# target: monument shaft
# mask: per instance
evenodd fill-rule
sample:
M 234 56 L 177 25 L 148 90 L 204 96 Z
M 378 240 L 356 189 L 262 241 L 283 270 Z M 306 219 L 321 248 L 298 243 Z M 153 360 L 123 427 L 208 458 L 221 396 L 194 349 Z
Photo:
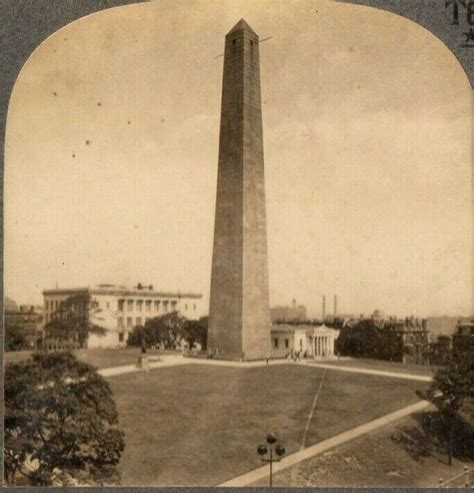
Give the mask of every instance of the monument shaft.
M 260 86 L 259 50 L 258 36 L 242 19 L 226 36 L 225 46 L 216 206 L 211 285 L 208 343 L 209 349 L 223 358 L 248 360 L 266 358 L 270 351 L 270 318 L 269 305 L 263 143 Z

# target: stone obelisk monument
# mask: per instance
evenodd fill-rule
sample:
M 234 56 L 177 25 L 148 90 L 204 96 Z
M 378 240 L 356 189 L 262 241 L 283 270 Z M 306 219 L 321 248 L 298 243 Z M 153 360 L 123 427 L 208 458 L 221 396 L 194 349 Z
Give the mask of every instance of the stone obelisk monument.
M 258 36 L 242 18 L 226 36 L 225 45 L 218 170 L 216 206 L 209 321 L 208 347 L 218 358 L 251 360 L 267 358 L 270 352 L 271 327 L 269 305 L 263 145 L 260 85 L 259 50 Z

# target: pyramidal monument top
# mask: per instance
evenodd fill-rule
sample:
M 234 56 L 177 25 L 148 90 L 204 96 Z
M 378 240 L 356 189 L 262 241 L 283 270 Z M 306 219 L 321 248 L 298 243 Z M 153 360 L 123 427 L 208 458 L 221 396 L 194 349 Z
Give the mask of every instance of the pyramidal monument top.
M 247 30 L 256 35 L 256 33 L 242 17 L 237 23 L 228 33 L 228 35 L 232 33 L 244 30 Z

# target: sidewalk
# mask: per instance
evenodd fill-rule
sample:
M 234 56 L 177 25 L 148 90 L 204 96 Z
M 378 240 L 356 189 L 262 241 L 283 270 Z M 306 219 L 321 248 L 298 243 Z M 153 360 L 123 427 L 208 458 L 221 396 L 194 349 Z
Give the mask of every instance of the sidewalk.
M 405 379 L 418 381 L 431 382 L 432 378 L 431 376 L 389 371 L 383 370 L 374 370 L 365 368 L 361 368 L 344 366 L 339 366 L 335 364 L 330 364 L 318 363 L 306 360 L 302 364 L 313 367 L 338 371 L 342 371 L 363 374 L 382 376 L 384 377 L 393 378 Z
M 318 363 L 313 360 L 302 360 L 298 362 L 294 362 L 283 359 L 264 361 L 257 361 L 245 362 L 200 358 L 184 357 L 181 355 L 161 355 L 159 361 L 149 361 L 149 370 L 182 365 L 197 364 L 215 366 L 238 368 L 242 369 L 282 365 L 300 365 L 309 368 L 314 368 L 363 374 L 380 376 L 390 378 L 395 378 L 427 382 L 433 379 L 429 376 L 363 368 L 340 366 L 333 364 Z M 98 370 L 99 374 L 105 377 L 111 377 L 134 372 L 145 371 L 136 364 L 130 364 L 121 366 L 106 368 Z
M 164 355 L 159 357 L 158 361 L 149 360 L 148 369 L 151 370 L 168 367 L 179 366 L 189 364 L 191 363 L 190 359 L 184 358 L 180 355 Z M 111 377 L 129 373 L 146 371 L 144 369 L 138 366 L 138 359 L 136 364 L 126 365 L 99 369 L 98 373 L 105 377 Z

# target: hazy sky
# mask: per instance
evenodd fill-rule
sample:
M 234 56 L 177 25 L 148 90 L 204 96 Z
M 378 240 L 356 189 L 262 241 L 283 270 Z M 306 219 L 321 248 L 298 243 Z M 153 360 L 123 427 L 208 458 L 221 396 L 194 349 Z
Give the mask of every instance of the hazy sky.
M 159 1 L 113 9 L 83 18 L 56 32 L 35 51 L 21 72 L 12 95 L 7 122 L 5 190 L 5 293 L 19 302 L 41 302 L 42 288 L 92 285 L 102 282 L 133 284 L 139 281 L 159 288 L 200 291 L 209 299 L 222 74 L 224 35 L 243 16 L 262 38 L 273 37 L 260 45 L 271 305 L 287 303 L 293 298 L 307 306 L 310 315 L 320 315 L 322 294 L 338 294 L 340 312 L 367 313 L 378 307 L 391 315 L 469 314 L 471 253 L 470 85 L 455 57 L 440 41 L 418 25 L 383 11 L 324 1 L 208 1 Z

